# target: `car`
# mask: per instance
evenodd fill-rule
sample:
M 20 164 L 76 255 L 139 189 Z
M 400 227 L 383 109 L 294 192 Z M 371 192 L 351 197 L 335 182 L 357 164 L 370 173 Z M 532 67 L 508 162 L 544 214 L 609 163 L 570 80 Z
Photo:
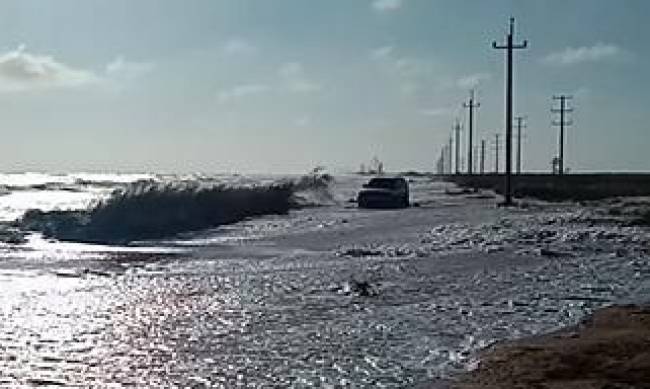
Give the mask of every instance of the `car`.
M 357 194 L 357 203 L 360 208 L 404 208 L 409 206 L 409 189 L 407 180 L 401 177 L 377 177 L 371 179 L 369 182 L 363 185 L 363 189 Z

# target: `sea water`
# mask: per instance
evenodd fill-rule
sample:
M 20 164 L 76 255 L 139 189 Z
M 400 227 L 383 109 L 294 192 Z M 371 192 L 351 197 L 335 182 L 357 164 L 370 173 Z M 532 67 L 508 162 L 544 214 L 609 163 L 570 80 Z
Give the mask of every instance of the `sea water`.
M 54 239 L 32 231 L 22 231 L 18 219 L 30 209 L 83 211 L 136 183 L 159 184 L 234 185 L 269 184 L 288 177 L 201 176 L 48 174 L 25 173 L 1 175 L 0 218 L 7 229 L 0 251 L 0 387 L 60 386 L 65 387 L 379 387 L 402 388 L 450 377 L 476 366 L 476 352 L 494 342 L 540 333 L 575 323 L 594 309 L 611 304 L 642 299 L 650 289 L 650 261 L 647 229 L 612 222 L 602 206 L 531 203 L 529 207 L 510 210 L 498 209 L 490 196 L 448 195 L 449 185 L 424 177 L 411 179 L 412 200 L 417 206 L 399 210 L 359 210 L 351 200 L 365 179 L 357 176 L 336 176 L 326 189 L 296 193 L 302 203 L 288 213 L 248 218 L 232 224 L 156 239 L 117 244 L 92 244 Z M 367 284 L 368 294 L 358 287 Z

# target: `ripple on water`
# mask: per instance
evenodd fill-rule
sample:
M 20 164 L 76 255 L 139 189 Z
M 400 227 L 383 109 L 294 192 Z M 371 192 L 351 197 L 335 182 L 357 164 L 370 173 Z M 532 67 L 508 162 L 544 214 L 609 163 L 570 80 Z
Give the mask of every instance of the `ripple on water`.
M 240 386 L 317 387 L 338 386 L 400 387 L 442 376 L 472 366 L 473 352 L 498 340 L 537 333 L 573 323 L 594 308 L 633 296 L 642 288 L 643 275 L 650 274 L 650 261 L 631 246 L 630 256 L 622 259 L 607 252 L 550 259 L 509 253 L 474 253 L 451 256 L 398 255 L 399 251 L 381 250 L 376 254 L 356 258 L 309 252 L 294 253 L 272 259 L 192 259 L 152 262 L 115 276 L 58 277 L 51 273 L 20 271 L 1 275 L 0 325 L 0 370 L 5 373 L 0 386 L 104 386 L 109 383 L 140 387 L 235 387 Z M 346 291 L 344 285 L 353 280 L 369 282 L 377 293 L 370 298 Z M 510 235 L 522 230 L 514 222 L 498 228 L 499 234 Z M 469 240 L 456 236 L 439 239 L 463 246 L 477 236 L 470 232 Z M 626 237 L 601 234 L 599 238 L 630 246 Z M 504 241 L 526 244 L 523 240 L 490 237 L 489 245 Z M 567 240 L 572 244 L 581 239 L 578 233 Z M 433 234 L 457 234 L 454 229 Z M 512 261 L 502 258 L 514 254 Z

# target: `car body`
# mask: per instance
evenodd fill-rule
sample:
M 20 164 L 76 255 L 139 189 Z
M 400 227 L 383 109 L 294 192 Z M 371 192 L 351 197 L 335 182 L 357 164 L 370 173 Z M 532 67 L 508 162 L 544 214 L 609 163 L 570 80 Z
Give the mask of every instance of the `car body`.
M 363 185 L 363 189 L 357 194 L 357 203 L 359 207 L 366 208 L 403 208 L 409 206 L 409 189 L 407 180 L 401 177 L 374 177 L 367 183 Z

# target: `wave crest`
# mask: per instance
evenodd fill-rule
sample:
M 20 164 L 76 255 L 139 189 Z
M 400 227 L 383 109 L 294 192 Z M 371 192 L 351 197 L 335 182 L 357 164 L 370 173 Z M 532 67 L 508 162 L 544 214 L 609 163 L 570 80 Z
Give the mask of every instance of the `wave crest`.
M 326 196 L 327 188 L 332 180 L 331 176 L 317 172 L 313 172 L 296 180 L 263 185 L 229 186 L 225 184 L 207 185 L 199 181 L 163 182 L 139 181 L 117 190 L 107 199 L 99 201 L 84 211 L 59 210 L 46 212 L 34 209 L 28 211 L 14 225 L 22 230 L 40 232 L 47 238 L 69 241 L 109 244 L 125 244 L 133 241 L 159 239 L 185 232 L 197 231 L 237 222 L 247 218 L 273 214 L 286 214 L 293 208 L 315 205 L 305 198 L 315 199 L 304 194 L 311 192 Z
M 317 167 L 307 174 L 292 182 L 294 190 L 294 201 L 297 206 L 306 207 L 314 206 L 331 205 L 336 203 L 335 199 L 330 189 L 330 185 L 333 183 L 334 179 L 330 174 L 326 173 L 323 167 Z

